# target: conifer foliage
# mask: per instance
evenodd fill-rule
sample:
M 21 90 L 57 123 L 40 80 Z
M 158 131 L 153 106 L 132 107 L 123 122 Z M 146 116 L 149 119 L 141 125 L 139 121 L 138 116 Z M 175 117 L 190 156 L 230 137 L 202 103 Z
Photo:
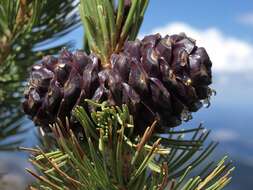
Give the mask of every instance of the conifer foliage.
M 234 169 L 225 156 L 220 162 L 204 162 L 215 148 L 217 144 L 211 141 L 209 145 L 204 144 L 210 132 L 201 127 L 183 130 L 176 128 L 183 120 L 187 121 L 191 118 L 190 113 L 198 110 L 204 104 L 209 104 L 210 98 L 213 92 L 209 86 L 212 82 L 211 61 L 205 49 L 197 46 L 195 40 L 183 34 L 162 36 L 158 34 L 149 35 L 140 41 L 136 39 L 148 4 L 148 0 L 81 0 L 79 7 L 81 17 L 85 30 L 85 46 L 86 52 L 78 51 L 72 53 L 64 49 L 58 57 L 46 56 L 40 63 L 33 66 L 25 95 L 24 110 L 33 120 L 36 124 L 46 130 L 45 137 L 51 133 L 55 141 L 54 146 L 31 149 L 23 148 L 33 153 L 30 160 L 38 170 L 38 174 L 28 169 L 26 170 L 39 180 L 31 189 L 74 189 L 83 190 L 87 189 L 101 190 L 146 190 L 180 189 L 191 190 L 218 190 L 226 186 L 231 180 L 230 172 Z M 199 175 L 193 175 L 194 168 L 198 169 Z
M 16 135 L 27 131 L 20 128 L 24 125 L 23 113 L 19 102 L 23 99 L 23 93 L 26 83 L 26 79 L 28 75 L 28 68 L 37 61 L 44 55 L 51 54 L 55 54 L 64 47 L 70 47 L 72 43 L 63 41 L 57 45 L 50 43 L 62 37 L 80 25 L 80 20 L 76 10 L 77 3 L 73 4 L 71 0 L 42 0 L 0 0 L 0 121 L 0 150 L 7 150 L 15 148 L 22 140 Z M 11 140 L 7 138 L 15 135 L 16 137 Z
M 40 148 L 32 149 L 24 149 L 32 152 L 31 163 L 38 169 L 39 175 L 29 169 L 26 170 L 40 181 L 30 189 L 47 189 L 58 190 L 71 189 L 82 190 L 89 189 L 96 190 L 100 189 L 113 190 L 129 189 L 140 190 L 161 190 L 165 189 L 172 190 L 194 190 L 207 189 L 212 190 L 221 189 L 229 183 L 231 179 L 230 174 L 233 169 L 230 162 L 227 162 L 225 157 L 218 163 L 213 162 L 205 163 L 200 174 L 196 175 L 191 174 L 194 168 L 203 162 L 211 153 L 217 144 L 212 142 L 207 146 L 203 145 L 209 133 L 204 131 L 202 127 L 185 131 L 171 131 L 168 138 L 160 137 L 154 135 L 154 129 L 158 122 L 154 121 L 152 125 L 147 127 L 143 135 L 132 139 L 134 129 L 133 118 L 129 113 L 127 106 L 117 107 L 108 106 L 106 102 L 99 104 L 86 99 L 86 101 L 99 109 L 92 113 L 91 119 L 83 108 L 79 106 L 75 108 L 74 115 L 81 124 L 85 132 L 85 141 L 81 143 L 76 137 L 70 128 L 68 119 L 65 125 L 60 121 L 50 126 L 56 139 L 56 146 L 54 150 L 46 151 Z M 191 134 L 191 140 L 182 140 L 182 133 L 187 133 Z

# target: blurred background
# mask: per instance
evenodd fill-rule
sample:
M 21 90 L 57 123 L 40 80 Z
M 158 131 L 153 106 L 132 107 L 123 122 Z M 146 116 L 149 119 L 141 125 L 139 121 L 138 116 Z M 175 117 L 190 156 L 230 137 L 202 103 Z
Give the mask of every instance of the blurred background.
M 234 189 L 253 190 L 253 128 L 252 124 L 253 114 L 253 11 L 253 1 L 249 0 L 240 1 L 238 0 L 216 0 L 208 1 L 196 0 L 192 1 L 186 0 L 171 1 L 159 0 L 151 0 L 145 18 L 140 34 L 140 38 L 146 34 L 155 33 L 160 33 L 163 35 L 184 32 L 189 36 L 197 40 L 197 44 L 206 48 L 213 63 L 213 83 L 212 87 L 217 91 L 217 95 L 212 98 L 211 105 L 208 109 L 203 108 L 198 112 L 193 115 L 193 119 L 181 127 L 197 126 L 202 121 L 205 127 L 212 130 L 211 136 L 213 140 L 221 142 L 215 153 L 217 158 L 227 153 L 233 161 L 236 167 L 233 177 L 232 183 L 227 189 Z M 23 171 L 23 167 L 29 167 L 26 153 L 14 153 L 0 152 L 0 173 L 1 183 L 6 184 L 10 181 L 16 181 L 15 186 L 9 186 L 10 190 L 23 188 L 25 183 L 31 180 Z M 65 36 L 53 42 L 39 47 L 43 49 L 53 45 L 61 44 L 67 41 L 72 41 L 74 45 L 71 50 L 80 49 L 83 45 L 82 41 L 84 32 L 81 25 Z M 22 127 L 30 129 L 23 135 L 25 139 L 23 146 L 31 146 L 37 144 L 37 140 L 33 125 L 27 118 Z

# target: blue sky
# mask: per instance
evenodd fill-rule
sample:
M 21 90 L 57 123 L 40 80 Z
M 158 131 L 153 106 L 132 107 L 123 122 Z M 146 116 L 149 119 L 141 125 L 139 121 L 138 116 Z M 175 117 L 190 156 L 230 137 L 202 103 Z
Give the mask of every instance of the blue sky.
M 179 0 L 175 1 L 165 0 L 151 0 L 145 19 L 142 30 L 147 31 L 151 30 L 155 26 L 168 24 L 168 22 L 179 21 L 185 22 L 193 26 L 198 28 L 203 29 L 207 27 L 214 26 L 220 29 L 227 34 L 246 39 L 252 40 L 253 25 L 251 26 L 244 24 L 240 22 L 240 17 L 246 14 L 253 12 L 253 0 L 208 0 Z
M 150 4 L 147 11 L 144 22 L 141 29 L 141 33 L 146 33 L 152 30 L 153 28 L 162 26 L 167 24 L 171 22 L 178 21 L 186 23 L 190 25 L 199 29 L 204 29 L 210 27 L 214 27 L 218 28 L 222 31 L 228 35 L 232 36 L 253 42 L 252 34 L 253 32 L 253 0 L 212 0 L 208 1 L 198 0 L 179 0 L 175 1 L 165 0 L 150 0 Z M 75 31 L 69 37 L 77 42 L 77 48 L 82 46 L 80 39 L 79 41 L 82 31 L 81 27 Z
M 197 0 L 180 0 L 176 1 L 164 0 L 150 0 L 150 4 L 146 13 L 144 21 L 139 34 L 148 34 L 158 32 L 163 34 L 183 32 L 197 40 L 198 45 L 203 46 L 208 50 L 209 54 L 214 62 L 214 71 L 225 72 L 231 72 L 235 73 L 239 71 L 248 72 L 247 76 L 249 76 L 249 71 L 253 71 L 253 64 L 251 63 L 251 59 L 253 52 L 253 40 L 252 36 L 253 32 L 253 1 L 249 0 L 245 0 L 241 1 L 237 0 L 213 0 L 209 1 Z M 59 40 L 73 40 L 76 44 L 75 49 L 82 48 L 82 43 L 83 29 L 81 26 L 63 39 Z

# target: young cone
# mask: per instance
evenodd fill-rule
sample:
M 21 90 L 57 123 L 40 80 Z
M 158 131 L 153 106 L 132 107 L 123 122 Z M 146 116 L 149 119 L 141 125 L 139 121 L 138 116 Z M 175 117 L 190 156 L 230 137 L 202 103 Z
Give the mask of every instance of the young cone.
M 48 55 L 44 58 L 41 64 L 34 65 L 32 71 L 28 87 L 25 96 L 24 109 L 27 114 L 31 116 L 36 124 L 47 127 L 49 123 L 54 123 L 58 117 L 63 120 L 67 117 L 71 116 L 72 109 L 77 105 L 85 106 L 90 112 L 94 110 L 94 107 L 84 105 L 84 99 L 90 99 L 100 102 L 106 101 L 111 105 L 118 105 L 127 104 L 134 119 L 136 125 L 137 133 L 143 132 L 145 126 L 149 125 L 154 119 L 158 120 L 163 129 L 177 126 L 183 119 L 187 120 L 188 118 L 181 117 L 187 112 L 197 111 L 203 104 L 199 101 L 210 97 L 210 90 L 208 86 L 211 82 L 211 62 L 204 48 L 200 48 L 195 45 L 195 41 L 182 34 L 178 35 L 167 36 L 163 38 L 158 34 L 147 36 L 141 41 L 138 40 L 125 43 L 123 52 L 116 54 L 112 54 L 110 61 L 110 67 L 104 67 L 96 56 L 92 54 L 88 56 L 84 52 L 78 51 L 73 54 L 64 49 L 58 59 Z

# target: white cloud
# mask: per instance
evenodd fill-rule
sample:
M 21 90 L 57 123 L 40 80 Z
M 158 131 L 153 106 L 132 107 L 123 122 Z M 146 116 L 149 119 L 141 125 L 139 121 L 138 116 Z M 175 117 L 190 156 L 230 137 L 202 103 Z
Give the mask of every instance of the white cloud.
M 248 73 L 253 71 L 253 46 L 247 42 L 233 37 L 228 36 L 220 31 L 219 29 L 212 27 L 203 30 L 192 27 L 187 24 L 179 22 L 175 22 L 159 28 L 155 28 L 151 33 L 159 33 L 163 35 L 170 34 L 176 34 L 181 32 L 185 32 L 188 36 L 193 38 L 197 41 L 197 45 L 200 46 L 205 47 L 213 63 L 213 69 L 215 72 L 230 73 L 242 73 L 240 72 Z
M 212 135 L 214 140 L 219 141 L 234 141 L 240 138 L 239 137 L 239 136 L 237 132 L 231 130 L 225 129 L 220 129 L 213 131 Z
M 243 24 L 249 25 L 253 25 L 253 13 L 245 13 L 247 14 L 243 14 L 238 17 L 238 21 Z

